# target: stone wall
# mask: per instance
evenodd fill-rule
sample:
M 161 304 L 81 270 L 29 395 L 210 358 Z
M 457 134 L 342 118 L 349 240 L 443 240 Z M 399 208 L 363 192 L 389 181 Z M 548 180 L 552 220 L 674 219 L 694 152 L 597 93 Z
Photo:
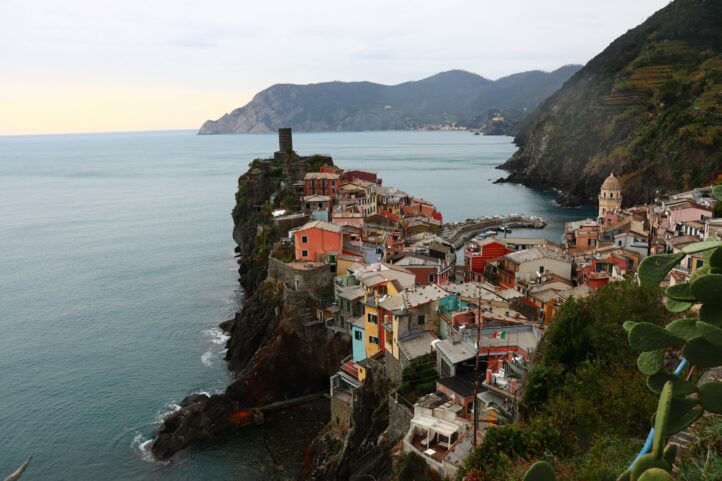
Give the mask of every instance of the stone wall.
M 318 292 L 326 290 L 331 286 L 334 276 L 330 269 L 329 265 L 324 264 L 309 268 L 295 268 L 293 263 L 286 263 L 269 256 L 268 274 L 268 278 L 284 283 L 289 289 L 299 291 L 307 291 Z
M 395 392 L 389 396 L 389 425 L 385 433 L 385 437 L 392 442 L 395 442 L 404 437 L 407 433 L 410 427 L 413 416 L 412 411 L 401 401 L 397 401 Z
M 385 351 L 385 363 L 384 361 L 385 374 L 391 381 L 392 383 L 396 385 L 400 384 L 402 377 L 402 368 L 399 360 L 395 359 L 389 351 Z
M 341 432 L 345 432 L 350 429 L 351 423 L 352 408 L 350 404 L 344 400 L 336 396 L 331 396 L 331 418 L 330 422 L 333 427 Z

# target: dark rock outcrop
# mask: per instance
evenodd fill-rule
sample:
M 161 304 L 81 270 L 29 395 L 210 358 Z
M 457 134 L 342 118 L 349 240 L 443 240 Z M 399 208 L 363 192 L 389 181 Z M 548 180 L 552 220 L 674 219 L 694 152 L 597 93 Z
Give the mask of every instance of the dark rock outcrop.
M 181 408 L 165 419 L 152 445 L 152 451 L 155 457 L 162 460 L 170 457 L 177 452 L 201 441 L 210 439 L 227 430 L 231 427 L 228 416 L 232 408 L 232 403 L 229 397 L 225 395 L 215 395 L 209 396 L 202 394 L 187 396 L 180 404 Z

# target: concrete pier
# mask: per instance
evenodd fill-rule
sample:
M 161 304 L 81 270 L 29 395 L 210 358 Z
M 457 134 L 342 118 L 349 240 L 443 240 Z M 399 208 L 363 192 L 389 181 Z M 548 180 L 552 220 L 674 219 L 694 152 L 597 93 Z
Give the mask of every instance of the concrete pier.
M 531 228 L 542 229 L 547 225 L 547 221 L 540 217 L 521 214 L 513 214 L 504 216 L 487 216 L 463 221 L 444 224 L 441 231 L 440 236 L 452 244 L 455 249 L 459 249 L 469 240 L 479 233 L 491 229 L 496 229 L 501 227 L 518 228 Z

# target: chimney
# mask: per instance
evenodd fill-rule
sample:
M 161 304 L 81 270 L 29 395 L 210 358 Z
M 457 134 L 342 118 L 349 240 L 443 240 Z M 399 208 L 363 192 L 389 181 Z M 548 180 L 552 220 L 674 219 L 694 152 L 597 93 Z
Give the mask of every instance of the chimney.
M 292 133 L 292 128 L 278 128 L 279 142 L 279 152 L 287 152 L 293 150 Z

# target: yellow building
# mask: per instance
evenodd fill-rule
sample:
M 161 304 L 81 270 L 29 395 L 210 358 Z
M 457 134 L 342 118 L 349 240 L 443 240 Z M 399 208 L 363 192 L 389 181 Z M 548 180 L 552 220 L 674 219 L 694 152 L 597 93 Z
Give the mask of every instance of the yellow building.
M 407 270 L 384 263 L 378 263 L 368 266 L 364 266 L 354 273 L 366 292 L 364 299 L 365 342 L 365 352 L 367 359 L 383 349 L 385 340 L 382 324 L 385 313 L 383 309 L 379 307 L 379 303 L 390 296 L 395 296 L 399 294 L 405 289 L 415 285 L 415 275 Z
M 606 212 L 610 212 L 620 208 L 622 204 L 622 187 L 620 181 L 611 173 L 602 184 L 599 196 L 599 206 L 598 217 L 600 218 L 604 216 Z

